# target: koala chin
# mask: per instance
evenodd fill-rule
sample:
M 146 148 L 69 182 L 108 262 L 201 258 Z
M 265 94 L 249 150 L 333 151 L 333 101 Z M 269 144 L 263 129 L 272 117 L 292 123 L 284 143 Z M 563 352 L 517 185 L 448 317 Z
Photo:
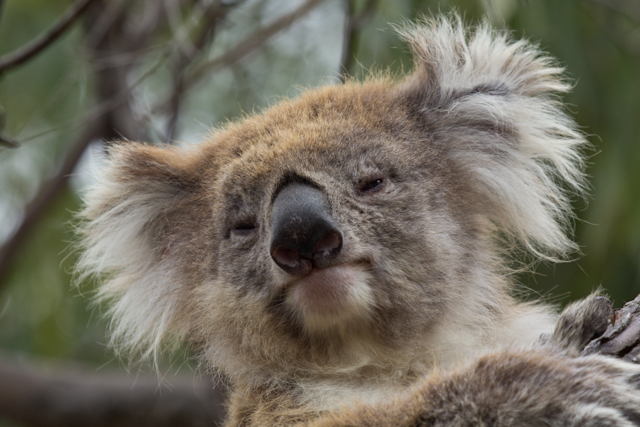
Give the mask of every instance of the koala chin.
M 398 30 L 413 52 L 413 70 L 403 78 L 382 75 L 313 90 L 217 130 L 195 147 L 158 147 L 127 141 L 110 145 L 107 162 L 97 170 L 97 184 L 86 193 L 80 235 L 84 250 L 78 266 L 83 275 L 100 275 L 99 299 L 109 304 L 112 320 L 112 343 L 118 349 L 153 358 L 168 345 L 187 341 L 205 368 L 226 379 L 231 389 L 227 426 L 313 425 L 318 426 L 640 426 L 640 366 L 598 355 L 580 356 L 581 348 L 606 328 L 613 309 L 596 294 L 571 306 L 560 316 L 546 304 L 516 301 L 510 276 L 508 255 L 521 250 L 546 261 L 561 260 L 577 248 L 570 238 L 571 198 L 584 195 L 584 137 L 557 98 L 569 88 L 557 63 L 529 42 L 515 39 L 484 24 L 467 28 L 456 15 L 430 19 Z
M 374 300 L 371 288 L 368 284 L 368 275 L 365 269 L 358 266 L 345 265 L 330 267 L 313 271 L 308 275 L 294 282 L 286 298 L 286 303 L 299 318 L 301 322 L 310 332 L 327 330 L 360 322 L 366 323 L 373 310 Z

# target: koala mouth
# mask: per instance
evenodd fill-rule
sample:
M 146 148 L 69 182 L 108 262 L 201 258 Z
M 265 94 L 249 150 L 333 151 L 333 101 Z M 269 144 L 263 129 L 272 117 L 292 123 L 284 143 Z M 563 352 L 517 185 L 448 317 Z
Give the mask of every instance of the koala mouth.
M 287 305 L 301 318 L 305 326 L 311 330 L 325 330 L 339 326 L 346 326 L 359 323 L 368 319 L 374 305 L 373 293 L 370 284 L 371 277 L 364 266 L 347 264 L 320 269 L 315 269 L 309 274 L 295 281 L 290 288 L 286 300 Z

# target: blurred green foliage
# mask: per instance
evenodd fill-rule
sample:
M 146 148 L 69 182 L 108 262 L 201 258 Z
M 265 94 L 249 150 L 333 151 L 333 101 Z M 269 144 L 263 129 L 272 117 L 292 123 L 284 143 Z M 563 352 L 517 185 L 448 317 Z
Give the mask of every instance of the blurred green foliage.
M 557 57 L 575 83 L 575 89 L 565 100 L 593 144 L 589 170 L 594 191 L 588 205 L 577 199 L 576 237 L 585 255 L 576 262 L 538 266 L 536 275 L 521 275 L 519 280 L 545 297 L 562 296 L 561 303 L 582 297 L 601 284 L 619 305 L 640 293 L 640 76 L 640 7 L 637 0 L 529 0 L 462 0 L 449 2 L 432 0 L 380 0 L 372 20 L 365 25 L 355 52 L 358 65 L 352 72 L 360 77 L 373 69 L 390 68 L 394 73 L 411 68 L 408 53 L 389 25 L 456 8 L 471 22 L 488 15 L 496 26 L 512 29 L 515 36 L 539 41 L 542 48 Z M 18 254 L 7 282 L 0 289 L 0 351 L 45 358 L 81 360 L 98 366 L 114 358 L 106 348 L 105 321 L 100 320 L 100 311 L 90 307 L 87 296 L 91 294 L 91 283 L 77 289 L 71 285 L 75 254 L 67 246 L 74 239 L 71 226 L 72 212 L 80 208 L 76 187 L 70 186 L 30 233 Z M 7 114 L 5 132 L 22 142 L 19 149 L 0 148 L 0 240 L 6 237 L 20 216 L 20 207 L 35 194 L 39 181 L 53 173 L 57 162 L 77 133 L 78 122 L 94 97 L 91 74 L 82 58 L 82 26 L 78 26 L 35 60 L 0 77 L 0 103 Z M 211 75 L 210 81 L 189 96 L 178 139 L 193 141 L 210 126 L 277 101 L 277 96 L 297 96 L 298 88 L 325 84 L 337 76 L 342 45 L 341 34 L 344 4 L 341 0 L 328 1 L 301 22 L 240 63 Z M 0 55 L 20 46 L 48 26 L 72 2 L 59 0 L 7 0 L 0 23 Z M 273 0 L 247 2 L 231 13 L 215 50 L 230 44 L 274 11 Z M 167 75 L 162 69 L 145 85 L 146 94 L 163 90 Z M 356 0 L 354 10 L 364 7 L 365 0 Z M 45 131 L 44 136 L 29 137 Z
M 90 321 L 92 311 L 87 308 L 87 302 L 71 284 L 71 274 L 74 257 L 69 255 L 68 245 L 73 236 L 69 226 L 70 212 L 79 208 L 79 198 L 68 188 L 30 232 L 16 257 L 11 270 L 0 289 L 0 351 L 6 354 L 10 351 L 47 358 L 90 360 L 102 363 L 108 355 L 100 344 L 105 342 L 104 326 Z M 83 62 L 73 50 L 78 48 L 81 32 L 76 28 L 41 54 L 23 66 L 6 72 L 0 79 L 0 102 L 6 114 L 5 132 L 22 141 L 19 149 L 0 148 L 0 217 L 0 236 L 6 237 L 21 213 L 20 206 L 34 196 L 42 179 L 52 174 L 57 160 L 66 149 L 70 140 L 69 134 L 50 133 L 45 137 L 32 140 L 24 140 L 27 136 L 58 127 L 77 116 L 79 110 L 86 107 L 83 77 Z M 72 2 L 66 1 L 20 0 L 5 2 L 0 23 L 0 55 L 9 52 L 25 43 L 50 25 Z

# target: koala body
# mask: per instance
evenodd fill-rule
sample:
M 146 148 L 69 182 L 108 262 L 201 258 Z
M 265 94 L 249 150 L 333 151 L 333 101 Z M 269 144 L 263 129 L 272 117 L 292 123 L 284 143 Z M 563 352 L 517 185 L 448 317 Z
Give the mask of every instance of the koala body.
M 553 332 L 559 316 L 544 304 L 520 303 L 513 297 L 505 257 L 519 247 L 545 259 L 556 259 L 576 248 L 566 234 L 571 216 L 569 197 L 584 190 L 580 148 L 586 142 L 554 96 L 569 89 L 556 65 L 528 42 L 514 41 L 484 25 L 468 32 L 456 17 L 435 19 L 401 31 L 414 52 L 415 70 L 403 79 L 380 76 L 314 90 L 219 130 L 197 147 L 163 148 L 128 142 L 114 145 L 95 187 L 87 193 L 82 234 L 85 250 L 80 263 L 85 272 L 107 274 L 99 295 L 112 301 L 113 340 L 116 347 L 155 356 L 166 342 L 188 341 L 205 365 L 229 380 L 232 392 L 227 426 L 316 425 L 604 425 L 630 425 L 639 418 L 640 394 L 632 385 L 640 367 L 600 356 L 576 357 L 591 335 L 604 330 L 611 309 L 594 296 L 570 309 Z

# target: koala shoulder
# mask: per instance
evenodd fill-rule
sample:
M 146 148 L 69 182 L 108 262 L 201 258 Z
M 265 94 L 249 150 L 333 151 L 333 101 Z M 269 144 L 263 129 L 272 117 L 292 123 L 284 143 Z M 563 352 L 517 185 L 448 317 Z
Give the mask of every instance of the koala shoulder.
M 566 358 L 546 352 L 522 351 L 510 351 L 483 356 L 469 365 L 440 375 L 431 375 L 404 393 L 391 396 L 387 401 L 372 405 L 354 405 L 319 417 L 308 425 L 315 427 L 365 426 L 374 427 L 396 426 L 401 427 L 489 426 L 496 427 L 522 426 L 531 427 L 546 425 L 571 427 L 586 426 L 639 426 L 640 422 L 639 366 L 602 356 L 579 358 Z

